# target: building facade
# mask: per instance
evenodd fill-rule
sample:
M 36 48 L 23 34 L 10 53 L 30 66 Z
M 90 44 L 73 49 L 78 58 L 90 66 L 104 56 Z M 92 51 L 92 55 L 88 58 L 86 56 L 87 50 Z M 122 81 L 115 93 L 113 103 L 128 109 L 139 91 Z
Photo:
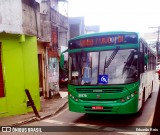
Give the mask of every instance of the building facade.
M 68 17 L 63 15 L 59 11 L 58 6 L 59 2 L 67 2 L 64 0 L 42 0 L 40 3 L 35 0 L 16 0 L 12 1 L 8 0 L 1 0 L 0 3 L 0 52 L 1 56 L 0 67 L 0 116 L 6 116 L 26 113 L 33 110 L 28 104 L 28 99 L 25 93 L 25 89 L 29 90 L 38 110 L 40 110 L 40 95 L 46 98 L 52 98 L 52 96 L 59 94 L 59 60 L 60 56 L 61 48 L 67 47 L 68 35 Z M 18 101 L 16 96 L 18 95 Z
M 100 26 L 98 25 L 94 25 L 90 26 L 92 25 L 89 26 L 85 25 L 85 18 L 82 16 L 78 17 L 69 17 L 69 39 L 73 38 L 80 35 L 92 33 L 99 32 L 100 30 Z
M 84 17 L 69 17 L 69 37 L 70 39 L 76 36 L 83 35 L 81 34 L 85 34 L 85 30 Z
M 66 3 L 66 1 L 64 0 L 42 0 L 40 4 L 40 26 L 41 30 L 40 31 L 40 35 L 38 38 L 38 57 L 39 65 L 40 87 L 40 91 L 42 91 L 42 95 L 46 98 L 50 98 L 55 95 L 59 94 L 59 73 L 60 75 L 59 68 L 59 64 L 60 54 L 62 50 L 62 48 L 67 47 L 68 37 L 68 17 L 63 15 L 59 12 L 58 6 L 59 2 L 63 2 Z
M 100 26 L 98 25 L 95 25 L 91 26 L 85 26 L 85 32 L 86 34 L 98 32 L 100 31 Z
M 37 32 L 36 15 L 38 9 L 38 5 L 35 1 L 29 0 L 16 0 L 12 1 L 8 0 L 1 0 L 0 3 L 0 107 L 0 117 L 19 114 L 23 114 L 32 111 L 32 109 L 29 105 L 27 96 L 24 89 L 28 89 L 36 106 L 37 110 L 40 110 L 39 83 L 38 68 L 37 45 L 37 38 L 36 36 Z

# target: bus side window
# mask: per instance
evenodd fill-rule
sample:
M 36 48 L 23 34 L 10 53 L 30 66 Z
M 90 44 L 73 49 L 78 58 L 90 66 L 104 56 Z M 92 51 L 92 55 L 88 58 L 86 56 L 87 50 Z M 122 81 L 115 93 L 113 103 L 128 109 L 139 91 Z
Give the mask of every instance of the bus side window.
M 144 45 L 142 41 L 140 39 L 140 45 L 139 52 L 140 50 L 139 57 L 140 69 L 140 73 L 143 73 L 144 72 L 146 67 L 145 68 L 144 61 Z
M 148 52 L 146 47 L 144 47 L 144 71 L 148 70 Z

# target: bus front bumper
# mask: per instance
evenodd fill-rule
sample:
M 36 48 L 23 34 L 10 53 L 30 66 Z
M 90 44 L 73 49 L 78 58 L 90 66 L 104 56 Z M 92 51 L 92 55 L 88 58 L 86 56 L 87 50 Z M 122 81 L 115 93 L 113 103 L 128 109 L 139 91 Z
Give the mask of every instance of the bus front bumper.
M 115 103 L 107 102 L 102 101 L 104 102 L 102 102 L 98 101 L 100 102 L 94 101 L 83 101 L 85 102 L 79 101 L 75 101 L 71 98 L 69 96 L 69 110 L 75 112 L 83 113 L 87 113 L 104 114 L 129 114 L 136 113 L 138 110 L 138 95 L 136 95 L 136 96 L 129 100 L 125 102 L 118 103 L 114 102 Z M 94 109 L 94 107 L 102 107 L 102 109 Z

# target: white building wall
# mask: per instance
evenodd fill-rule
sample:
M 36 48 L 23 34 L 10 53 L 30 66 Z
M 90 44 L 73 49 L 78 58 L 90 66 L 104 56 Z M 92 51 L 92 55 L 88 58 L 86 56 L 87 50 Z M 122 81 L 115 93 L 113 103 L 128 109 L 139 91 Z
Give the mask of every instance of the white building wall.
M 59 47 L 62 46 L 66 46 L 67 48 L 68 44 L 68 37 L 67 32 L 60 32 L 59 35 Z
M 59 35 L 59 43 L 60 53 L 61 53 L 66 50 L 68 49 L 68 33 L 66 32 L 60 32 Z M 64 52 L 65 60 L 68 61 L 68 53 L 66 52 L 65 54 Z
M 23 33 L 22 24 L 22 5 L 21 0 L 0 0 L 0 32 L 13 33 Z

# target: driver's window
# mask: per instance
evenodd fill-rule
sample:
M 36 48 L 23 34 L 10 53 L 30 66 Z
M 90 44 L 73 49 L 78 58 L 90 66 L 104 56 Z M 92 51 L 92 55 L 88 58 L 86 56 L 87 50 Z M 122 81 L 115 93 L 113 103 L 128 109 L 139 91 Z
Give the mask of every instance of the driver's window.
M 91 60 L 91 56 L 90 55 L 92 54 L 88 53 L 84 53 L 82 56 L 82 82 L 81 83 L 82 85 L 85 84 L 91 83 L 91 66 L 92 68 L 91 64 L 92 64 Z

